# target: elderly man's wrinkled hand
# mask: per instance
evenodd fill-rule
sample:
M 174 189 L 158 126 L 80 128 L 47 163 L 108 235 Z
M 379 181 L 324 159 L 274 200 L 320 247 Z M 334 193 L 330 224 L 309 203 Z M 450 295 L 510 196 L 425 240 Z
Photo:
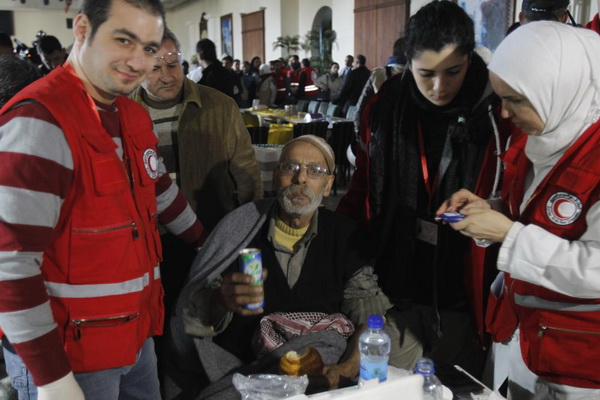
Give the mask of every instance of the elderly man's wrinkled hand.
M 472 207 L 468 209 L 464 208 L 460 212 L 468 217 L 456 223 L 451 223 L 450 226 L 464 235 L 470 237 L 477 239 L 484 239 L 493 242 L 503 242 L 513 223 L 511 220 L 502 214 L 489 208 L 479 207 Z
M 329 386 L 330 390 L 338 388 L 340 384 L 340 380 L 346 379 L 350 380 L 357 376 L 360 368 L 359 364 L 355 362 L 350 361 L 346 361 L 338 364 L 332 365 L 325 365 L 323 369 L 323 373 L 329 382 Z
M 263 308 L 255 309 L 248 309 L 247 305 L 262 302 L 264 297 L 263 285 L 256 285 L 252 284 L 253 280 L 251 276 L 239 272 L 235 272 L 225 276 L 219 289 L 219 294 L 218 299 L 221 304 L 227 311 L 231 311 L 243 315 L 256 315 L 264 312 Z M 267 276 L 266 268 L 263 271 L 263 282 Z

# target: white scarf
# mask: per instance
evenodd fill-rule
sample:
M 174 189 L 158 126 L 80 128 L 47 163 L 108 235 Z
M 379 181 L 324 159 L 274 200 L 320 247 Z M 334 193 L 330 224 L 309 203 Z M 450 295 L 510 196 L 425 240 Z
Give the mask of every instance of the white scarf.
M 519 28 L 504 39 L 494 53 L 489 68 L 511 87 L 529 100 L 545 125 L 541 135 L 528 137 L 525 152 L 534 166 L 534 172 L 553 167 L 568 148 L 600 115 L 600 36 L 593 31 L 556 22 L 541 21 L 529 23 Z

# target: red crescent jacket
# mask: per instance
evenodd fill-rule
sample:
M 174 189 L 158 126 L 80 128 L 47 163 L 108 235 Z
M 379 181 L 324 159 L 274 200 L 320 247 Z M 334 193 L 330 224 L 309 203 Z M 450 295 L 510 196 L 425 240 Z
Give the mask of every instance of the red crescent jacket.
M 590 29 L 600 34 L 600 19 L 598 14 L 596 14 L 592 20 L 585 25 L 585 28 Z
M 48 109 L 63 130 L 72 153 L 74 168 L 73 187 L 62 206 L 54 240 L 45 251 L 41 268 L 49 296 L 54 317 L 72 368 L 76 372 L 87 372 L 134 364 L 137 353 L 147 338 L 161 333 L 163 322 L 162 290 L 158 266 L 161 252 L 157 226 L 157 214 L 155 184 L 158 178 L 157 139 L 152 130 L 151 120 L 143 108 L 131 100 L 120 96 L 115 103 L 120 115 L 123 147 L 123 160 L 115 153 L 116 145 L 102 126 L 94 104 L 80 80 L 75 78 L 63 67 L 45 79 L 37 82 L 11 100 L 4 110 L 25 99 L 34 99 Z
M 312 78 L 313 74 L 317 75 L 316 74 L 316 69 L 309 67 L 305 67 L 300 70 L 299 75 L 300 77 L 303 73 L 305 76 L 305 81 L 303 93 L 305 97 L 312 97 L 317 95 L 319 90 Z
M 584 299 L 567 296 L 534 284 L 511 278 L 509 274 L 505 274 L 504 300 L 489 309 L 488 328 L 497 341 L 505 340 L 520 323 L 521 347 L 524 359 L 531 370 L 539 376 L 549 381 L 572 386 L 588 388 L 600 388 L 600 376 L 594 367 L 600 356 L 600 299 Z M 596 122 L 571 146 L 533 194 L 523 213 L 519 216 L 519 209 L 524 193 L 524 181 L 531 164 L 524 153 L 525 139 L 513 145 L 505 157 L 506 167 L 503 190 L 504 201 L 513 217 L 524 224 L 534 224 L 566 240 L 576 240 L 587 230 L 586 215 L 589 209 L 600 200 L 600 122 Z M 570 203 L 569 209 L 575 211 L 563 216 L 558 206 L 566 202 Z

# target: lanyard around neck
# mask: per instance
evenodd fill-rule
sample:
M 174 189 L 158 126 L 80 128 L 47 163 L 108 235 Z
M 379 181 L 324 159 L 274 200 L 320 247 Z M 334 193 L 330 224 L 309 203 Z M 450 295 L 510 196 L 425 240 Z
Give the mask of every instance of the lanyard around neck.
M 447 171 L 452 158 L 452 148 L 449 137 L 447 134 L 445 141 L 441 159 L 435 175 L 432 180 L 427 163 L 427 159 L 424 142 L 423 133 L 420 121 L 417 123 L 418 139 L 421 165 L 424 183 L 429 199 L 428 202 L 428 211 L 431 207 L 431 202 L 435 193 L 439 186 L 439 182 L 444 176 Z

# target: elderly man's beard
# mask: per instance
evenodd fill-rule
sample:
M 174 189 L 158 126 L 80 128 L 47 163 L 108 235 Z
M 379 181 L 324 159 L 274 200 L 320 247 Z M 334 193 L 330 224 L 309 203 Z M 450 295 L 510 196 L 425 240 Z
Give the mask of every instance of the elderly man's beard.
M 280 189 L 278 193 L 278 201 L 281 208 L 288 214 L 294 217 L 301 217 L 313 213 L 319 206 L 323 198 L 325 187 L 321 190 L 319 194 L 315 195 L 308 187 L 304 187 L 300 185 L 293 184 L 283 189 Z M 294 196 L 299 194 L 303 195 L 305 198 L 301 197 L 297 198 Z M 306 199 L 309 200 L 308 204 L 305 203 Z

